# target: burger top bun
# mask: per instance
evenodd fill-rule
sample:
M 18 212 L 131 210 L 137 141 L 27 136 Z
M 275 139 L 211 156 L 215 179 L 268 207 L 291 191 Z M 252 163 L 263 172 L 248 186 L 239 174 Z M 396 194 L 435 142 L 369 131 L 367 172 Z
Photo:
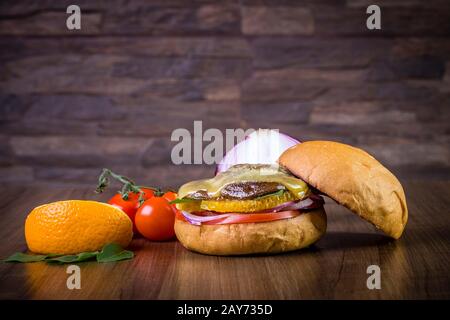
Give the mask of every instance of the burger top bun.
M 328 141 L 308 141 L 294 146 L 284 152 L 279 159 L 279 163 L 284 166 L 295 175 L 376 226 L 388 235 L 396 239 L 400 237 L 407 223 L 408 213 L 404 191 L 400 183 L 394 175 L 374 158 L 363 150 L 344 144 Z

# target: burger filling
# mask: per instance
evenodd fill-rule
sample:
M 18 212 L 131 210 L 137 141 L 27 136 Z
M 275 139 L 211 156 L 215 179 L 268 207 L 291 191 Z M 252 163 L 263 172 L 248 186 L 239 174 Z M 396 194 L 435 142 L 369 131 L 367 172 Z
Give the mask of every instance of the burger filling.
M 278 166 L 266 165 L 252 165 L 244 164 L 235 166 L 211 179 L 194 181 L 186 184 L 181 187 L 178 194 L 177 208 L 183 212 L 191 218 L 196 216 L 203 217 L 223 216 L 227 214 L 233 214 L 237 216 L 256 214 L 266 222 L 269 217 L 276 218 L 275 213 L 290 211 L 289 216 L 285 213 L 279 216 L 285 218 L 300 214 L 299 210 L 316 208 L 323 205 L 323 199 L 313 194 L 305 182 L 293 176 L 284 169 Z M 223 221 L 234 221 L 228 218 Z M 191 222 L 192 218 L 187 220 Z
M 273 193 L 286 188 L 282 184 L 275 182 L 250 182 L 246 181 L 246 182 L 231 183 L 223 187 L 220 192 L 220 199 L 229 199 L 242 200 L 251 199 Z M 205 190 L 200 190 L 188 196 L 193 199 L 204 200 L 212 199 Z

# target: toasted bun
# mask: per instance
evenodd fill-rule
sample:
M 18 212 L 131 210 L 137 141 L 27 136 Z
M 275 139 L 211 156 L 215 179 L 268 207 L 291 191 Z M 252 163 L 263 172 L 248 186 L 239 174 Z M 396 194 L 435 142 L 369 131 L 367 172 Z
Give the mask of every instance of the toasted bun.
M 301 214 L 294 218 L 274 221 L 270 222 L 196 226 L 178 219 L 176 219 L 175 226 L 175 231 L 178 239 L 187 249 L 205 254 L 216 255 L 236 255 L 264 253 L 276 253 L 296 250 L 309 246 L 318 240 L 326 232 L 326 216 L 325 212 L 322 208 Z
M 400 237 L 407 223 L 408 213 L 404 191 L 400 183 L 394 175 L 374 158 L 363 150 L 340 143 L 327 141 L 309 141 L 297 145 L 285 151 L 279 158 L 279 163 L 284 166 L 295 175 L 375 225 L 388 235 L 396 239 Z

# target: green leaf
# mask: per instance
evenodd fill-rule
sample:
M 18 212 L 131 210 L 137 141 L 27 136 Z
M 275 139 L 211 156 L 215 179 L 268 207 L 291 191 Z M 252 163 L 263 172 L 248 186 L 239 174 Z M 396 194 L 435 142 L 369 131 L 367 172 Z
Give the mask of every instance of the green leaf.
M 58 263 L 62 264 L 67 263 L 81 262 L 91 260 L 97 256 L 98 252 L 94 252 L 83 252 L 79 254 L 73 255 L 68 255 L 50 258 L 45 259 L 46 262 L 53 263 Z
M 178 198 L 176 199 L 175 199 L 169 202 L 169 204 L 173 204 L 182 203 L 198 201 L 199 200 L 188 198 Z
M 119 245 L 110 242 L 103 247 L 101 252 L 97 251 L 93 252 L 83 252 L 78 254 L 72 255 L 51 254 L 45 255 L 26 254 L 21 252 L 18 252 L 3 260 L 3 262 L 18 262 L 25 263 L 43 261 L 50 263 L 56 263 L 60 264 L 71 263 L 75 263 L 92 260 L 96 260 L 101 263 L 118 261 L 128 259 L 132 259 L 135 254 L 131 251 L 125 250 Z
M 97 262 L 101 263 L 118 261 L 122 260 L 131 259 L 134 257 L 134 253 L 131 251 L 125 250 L 119 245 L 112 243 L 104 246 L 101 252 L 97 254 Z
M 268 194 L 255 198 L 255 200 L 258 200 L 273 196 L 281 196 L 284 192 L 286 190 L 282 189 L 278 191 L 273 193 Z
M 13 254 L 9 257 L 3 260 L 3 262 L 18 262 L 23 263 L 36 262 L 43 261 L 49 256 L 47 255 L 37 255 L 27 254 L 20 252 L 18 252 Z

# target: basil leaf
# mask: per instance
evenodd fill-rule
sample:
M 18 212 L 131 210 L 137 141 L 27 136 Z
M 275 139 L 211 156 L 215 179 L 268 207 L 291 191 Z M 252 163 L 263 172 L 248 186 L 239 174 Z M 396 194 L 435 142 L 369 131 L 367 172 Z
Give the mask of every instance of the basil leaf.
M 83 252 L 78 254 L 72 255 L 51 254 L 45 255 L 26 254 L 21 252 L 18 252 L 3 260 L 3 262 L 19 262 L 24 263 L 44 261 L 48 263 L 56 263 L 61 264 L 70 263 L 74 263 L 92 260 L 96 260 L 101 263 L 118 261 L 128 259 L 132 259 L 135 254 L 131 251 L 125 250 L 119 245 L 112 243 L 104 246 L 101 252 L 97 251 L 93 252 Z
M 3 262 L 18 262 L 23 263 L 36 262 L 43 261 L 49 256 L 45 255 L 35 255 L 27 254 L 20 252 L 18 252 L 13 254 L 9 257 L 3 260 Z
M 182 203 L 198 201 L 199 200 L 188 198 L 178 198 L 176 199 L 175 199 L 169 202 L 169 204 L 173 204 Z
M 284 192 L 286 190 L 282 189 L 278 191 L 273 193 L 268 194 L 255 198 L 255 200 L 263 199 L 267 197 L 276 196 L 281 196 Z
M 134 257 L 134 253 L 131 251 L 125 250 L 119 245 L 112 243 L 104 246 L 101 252 L 97 254 L 97 262 L 101 263 L 118 261 L 122 260 L 131 259 Z
M 62 264 L 67 263 L 81 262 L 89 260 L 91 260 L 97 256 L 98 252 L 82 252 L 82 253 L 74 255 L 68 255 L 45 259 L 46 262 L 53 263 L 58 263 Z

